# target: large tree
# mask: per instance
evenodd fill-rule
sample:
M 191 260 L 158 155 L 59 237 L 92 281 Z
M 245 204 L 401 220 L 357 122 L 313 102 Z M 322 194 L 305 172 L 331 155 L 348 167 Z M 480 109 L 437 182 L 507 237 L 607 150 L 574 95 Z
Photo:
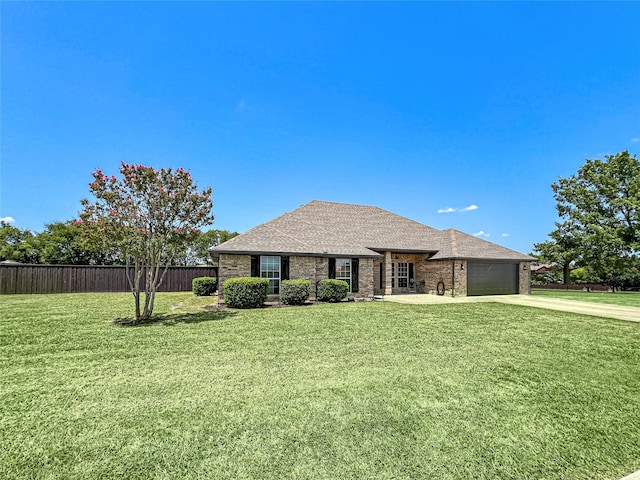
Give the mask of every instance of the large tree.
M 551 239 L 544 242 L 535 244 L 534 248 L 537 253 L 537 257 L 544 263 L 551 264 L 555 264 L 562 272 L 563 284 L 570 284 L 570 271 L 579 266 L 581 258 L 579 233 L 570 222 L 560 223 L 556 222 L 556 229 L 549 234 Z
M 552 186 L 559 216 L 563 219 L 568 235 L 577 242 L 576 247 L 587 270 L 600 280 L 614 288 L 622 285 L 638 273 L 640 246 L 640 163 L 635 155 L 631 156 L 626 150 L 615 155 L 606 155 L 605 160 L 597 159 L 587 159 L 584 165 L 579 168 L 577 173 L 567 178 L 560 178 Z M 559 244 L 560 250 L 565 248 Z
M 147 166 L 122 163 L 120 169 L 121 179 L 107 176 L 99 169 L 93 173 L 94 181 L 89 184 L 90 190 L 95 197 L 94 201 L 82 200 L 83 210 L 80 216 L 87 238 L 94 245 L 99 245 L 108 250 L 114 250 L 125 261 L 128 282 L 135 301 L 135 322 L 147 320 L 152 316 L 156 293 L 168 268 L 178 256 L 184 253 L 188 245 L 200 232 L 200 228 L 213 223 L 211 187 L 199 192 L 189 172 L 182 169 L 156 169 Z
M 213 259 L 210 254 L 209 248 L 220 244 L 238 235 L 239 233 L 226 230 L 210 229 L 199 234 L 188 246 L 183 255 L 177 257 L 175 261 L 176 265 L 184 266 L 199 265 L 213 265 Z

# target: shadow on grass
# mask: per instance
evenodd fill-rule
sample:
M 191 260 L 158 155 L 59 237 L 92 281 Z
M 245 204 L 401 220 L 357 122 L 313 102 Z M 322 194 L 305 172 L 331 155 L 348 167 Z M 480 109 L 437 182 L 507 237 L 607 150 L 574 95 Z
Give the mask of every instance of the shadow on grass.
M 132 318 L 119 318 L 114 320 L 112 324 L 124 327 L 142 327 L 155 325 L 172 326 L 179 324 L 195 324 L 203 322 L 220 321 L 236 316 L 236 312 L 225 310 L 209 310 L 207 311 L 188 313 L 183 312 L 177 313 L 154 315 L 149 319 L 145 320 L 136 321 Z

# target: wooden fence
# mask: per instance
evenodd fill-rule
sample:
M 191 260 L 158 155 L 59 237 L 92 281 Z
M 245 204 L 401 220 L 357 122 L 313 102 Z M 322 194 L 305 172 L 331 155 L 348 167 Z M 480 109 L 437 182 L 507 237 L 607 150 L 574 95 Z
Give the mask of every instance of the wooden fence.
M 39 294 L 62 293 L 91 292 L 126 292 L 130 291 L 126 277 L 125 267 L 119 266 L 74 266 L 52 265 L 0 265 L 0 294 Z M 217 277 L 217 268 L 209 266 L 201 267 L 170 267 L 158 291 L 191 291 L 193 278 L 205 276 Z

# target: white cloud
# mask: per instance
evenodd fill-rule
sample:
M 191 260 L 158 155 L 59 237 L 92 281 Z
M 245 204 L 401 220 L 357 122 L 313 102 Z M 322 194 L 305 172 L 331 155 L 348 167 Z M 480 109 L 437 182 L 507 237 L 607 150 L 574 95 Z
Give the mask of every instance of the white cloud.
M 244 100 L 240 100 L 236 105 L 236 112 L 242 112 L 246 110 L 247 108 L 247 106 L 245 100 L 243 99 Z
M 473 236 L 482 237 L 490 237 L 490 234 L 485 233 L 483 230 L 480 230 L 480 231 L 474 234 L 473 235 Z
M 640 141 L 640 137 L 635 137 L 631 139 L 632 144 L 633 143 L 636 143 Z
M 9 216 L 5 217 L 0 217 L 0 223 L 4 223 L 11 224 L 15 222 L 15 220 L 13 217 Z
M 501 237 L 508 237 L 511 235 L 508 233 L 503 233 L 502 232 Z
M 438 209 L 437 213 L 446 213 L 463 212 L 476 210 L 479 208 L 477 205 L 473 204 L 466 207 L 460 208 L 454 208 L 450 207 Z

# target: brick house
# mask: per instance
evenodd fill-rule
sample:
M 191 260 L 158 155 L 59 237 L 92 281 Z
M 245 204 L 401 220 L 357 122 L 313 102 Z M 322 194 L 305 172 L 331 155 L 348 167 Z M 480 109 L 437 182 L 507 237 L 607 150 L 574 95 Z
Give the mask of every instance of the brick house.
M 529 294 L 531 257 L 453 229 L 438 230 L 376 207 L 317 201 L 313 201 L 209 249 L 219 264 L 219 285 L 229 278 L 243 276 L 264 277 L 270 280 L 270 295 L 278 295 L 281 279 L 307 279 L 311 281 L 313 298 L 318 280 L 329 278 L 344 279 L 350 286 L 350 297 L 363 298 L 379 295 L 414 293 L 444 294 L 457 296 L 499 294 Z

